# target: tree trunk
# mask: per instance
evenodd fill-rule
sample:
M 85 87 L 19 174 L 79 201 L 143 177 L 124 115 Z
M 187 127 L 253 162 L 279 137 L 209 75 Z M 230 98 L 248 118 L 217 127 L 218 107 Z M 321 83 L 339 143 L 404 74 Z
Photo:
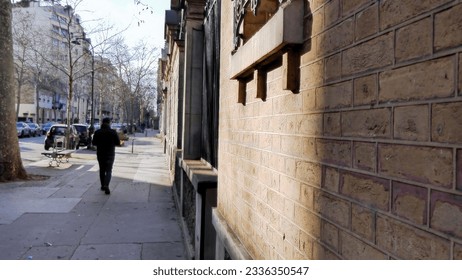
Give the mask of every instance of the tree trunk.
M 22 163 L 20 152 L 19 143 L 16 130 L 15 101 L 14 78 L 13 48 L 12 37 L 12 13 L 10 0 L 0 0 L 0 120 L 2 120 L 0 123 L 0 145 L 0 181 L 9 181 L 17 179 L 27 179 L 27 174 Z
M 40 109 L 39 98 L 40 100 L 39 92 L 39 88 L 36 82 L 35 84 L 35 93 L 36 113 L 36 123 L 40 123 Z M 41 122 L 44 123 L 43 119 Z

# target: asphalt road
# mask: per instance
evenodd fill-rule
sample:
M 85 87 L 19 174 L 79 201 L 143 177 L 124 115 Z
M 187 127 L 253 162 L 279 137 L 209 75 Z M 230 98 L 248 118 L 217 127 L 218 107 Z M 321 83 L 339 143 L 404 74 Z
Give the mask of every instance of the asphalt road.
M 45 136 L 39 136 L 35 137 L 31 137 L 19 138 L 19 143 L 23 165 L 25 166 L 31 163 L 41 160 L 45 158 L 42 154 L 40 153 L 44 151 L 44 142 Z

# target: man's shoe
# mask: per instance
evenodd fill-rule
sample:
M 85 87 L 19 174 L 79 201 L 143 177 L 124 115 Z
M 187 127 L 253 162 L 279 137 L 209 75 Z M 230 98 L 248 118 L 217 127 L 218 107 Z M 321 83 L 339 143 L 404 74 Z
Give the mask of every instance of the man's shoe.
M 106 187 L 105 190 L 105 194 L 108 195 L 110 194 L 110 190 L 109 187 Z
M 105 186 L 101 186 L 101 191 L 105 191 L 106 187 L 105 189 Z

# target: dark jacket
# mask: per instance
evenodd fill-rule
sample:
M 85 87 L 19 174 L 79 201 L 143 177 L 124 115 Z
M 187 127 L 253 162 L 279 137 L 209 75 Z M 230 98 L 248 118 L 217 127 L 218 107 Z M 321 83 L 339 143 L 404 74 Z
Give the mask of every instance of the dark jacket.
M 120 140 L 116 131 L 110 128 L 110 126 L 106 124 L 102 124 L 101 128 L 95 132 L 93 137 L 92 144 L 97 146 L 97 154 L 98 158 L 106 158 L 115 156 L 115 146 L 120 146 Z

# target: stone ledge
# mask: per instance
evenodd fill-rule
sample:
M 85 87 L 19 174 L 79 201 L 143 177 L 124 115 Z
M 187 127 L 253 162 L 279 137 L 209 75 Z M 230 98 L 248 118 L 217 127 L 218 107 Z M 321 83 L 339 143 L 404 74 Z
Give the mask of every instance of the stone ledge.
M 190 181 L 198 193 L 204 193 L 206 189 L 213 188 L 217 188 L 217 174 L 215 170 L 207 163 L 206 163 L 201 160 L 182 160 L 181 164 L 182 168 L 187 175 Z
M 286 46 L 291 45 L 303 44 L 303 32 L 304 2 L 300 0 L 293 0 L 290 4 L 280 10 L 247 42 L 237 50 L 235 54 L 231 56 L 231 79 L 237 79 L 250 74 L 256 68 L 258 68 L 258 64 L 266 60 Z
M 226 249 L 230 256 L 234 260 L 252 260 L 252 257 L 248 253 L 244 246 L 228 225 L 217 209 L 218 208 L 212 208 L 212 223 L 215 229 L 217 236 L 218 240 L 222 242 L 222 244 Z

